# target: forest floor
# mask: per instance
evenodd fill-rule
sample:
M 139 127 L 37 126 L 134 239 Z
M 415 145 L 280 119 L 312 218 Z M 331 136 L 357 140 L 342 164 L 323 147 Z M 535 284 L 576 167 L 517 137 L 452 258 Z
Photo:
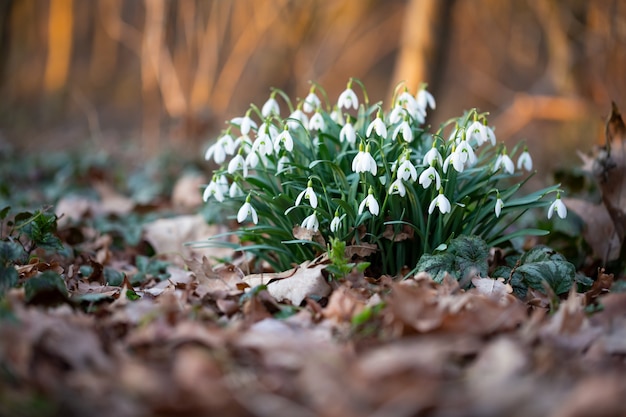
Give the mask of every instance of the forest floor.
M 228 226 L 208 226 L 206 221 L 220 215 L 210 206 L 200 205 L 200 186 L 207 181 L 200 164 L 192 161 L 183 164 L 172 155 L 132 168 L 99 153 L 21 155 L 4 148 L 0 170 L 3 181 L 0 210 L 9 205 L 1 220 L 0 341 L 0 416 L 164 416 L 185 415 L 342 417 L 371 416 L 626 416 L 626 293 L 608 291 L 614 283 L 612 274 L 600 272 L 590 292 L 570 294 L 557 301 L 537 292 L 523 301 L 513 296 L 506 284 L 496 281 L 464 291 L 453 278 L 436 283 L 423 273 L 405 280 L 354 273 L 340 281 L 329 280 L 324 255 L 285 274 L 248 274 L 245 259 L 235 256 L 230 264 L 217 261 L 233 254 L 185 246 L 186 242 L 203 240 Z

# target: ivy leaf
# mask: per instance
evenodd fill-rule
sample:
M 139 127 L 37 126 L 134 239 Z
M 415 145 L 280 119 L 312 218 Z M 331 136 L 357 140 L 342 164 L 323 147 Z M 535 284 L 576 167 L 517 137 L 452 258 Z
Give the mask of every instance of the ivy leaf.
M 475 236 L 460 236 L 450 242 L 449 250 L 456 255 L 456 267 L 462 276 L 474 270 L 478 272 L 482 277 L 486 277 L 488 272 L 488 261 L 489 249 L 484 240 Z
M 19 275 L 16 269 L 12 266 L 4 266 L 0 265 L 0 295 L 4 295 L 8 289 L 12 288 L 16 285 L 19 278 Z
M 24 286 L 25 292 L 25 301 L 29 304 L 54 305 L 68 301 L 67 289 L 64 281 L 60 275 L 52 271 L 46 271 L 38 275 L 27 280 Z
M 11 263 L 19 263 L 26 260 L 27 255 L 22 246 L 16 242 L 9 242 L 5 241 L 0 243 L 0 266 L 6 266 Z
M 417 271 L 421 271 L 426 272 L 438 283 L 442 282 L 446 272 L 457 278 L 457 269 L 455 266 L 455 256 L 447 251 L 443 253 L 435 254 L 423 254 L 416 267 Z
M 544 291 L 543 284 L 544 280 L 557 295 L 567 293 L 570 289 L 574 282 L 575 276 L 575 269 L 574 265 L 566 261 L 552 260 L 543 261 L 527 263 L 520 266 L 515 270 L 523 275 L 523 280 L 528 286 L 540 291 Z

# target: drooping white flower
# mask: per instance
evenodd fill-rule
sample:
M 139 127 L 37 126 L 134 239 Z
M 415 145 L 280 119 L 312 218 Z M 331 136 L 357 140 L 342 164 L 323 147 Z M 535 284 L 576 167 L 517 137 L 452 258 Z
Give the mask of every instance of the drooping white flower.
M 525 147 L 522 153 L 519 157 L 517 163 L 517 168 L 518 170 L 523 168 L 523 169 L 527 171 L 531 171 L 533 165 L 531 156 L 526 147 Z
M 356 142 L 356 133 L 354 127 L 349 121 L 341 128 L 339 138 L 341 143 L 342 142 L 347 141 L 348 143 L 353 144 Z
M 339 125 L 343 125 L 345 122 L 343 116 L 343 115 L 340 110 L 335 105 L 335 108 L 331 111 L 330 115 L 330 119 Z
M 567 209 L 565 205 L 562 201 L 560 197 L 560 193 L 557 193 L 557 196 L 555 200 L 550 206 L 548 210 L 548 214 L 547 216 L 549 220 L 552 216 L 555 210 L 556 210 L 558 216 L 562 219 L 564 219 L 567 215 Z
M 248 169 L 247 164 L 240 152 L 232 158 L 227 167 L 227 172 L 232 175 L 238 170 L 242 170 L 243 175 L 244 179 L 248 174 Z
M 338 99 L 337 106 L 340 111 L 343 108 L 348 109 L 352 108 L 356 110 L 358 107 L 358 99 L 355 93 L 351 87 L 351 81 L 349 81 L 347 87 L 340 95 Z
M 257 125 L 255 121 L 249 117 L 250 111 L 248 111 L 244 117 L 238 117 L 231 120 L 231 124 L 232 123 L 239 126 L 240 131 L 242 135 L 246 135 L 250 132 L 251 128 L 257 129 Z
M 406 195 L 406 188 L 401 178 L 397 178 L 394 182 L 392 182 L 389 188 L 388 193 L 391 195 L 397 194 L 403 197 Z
M 302 221 L 301 226 L 302 228 L 316 232 L 318 231 L 319 227 L 319 221 L 316 215 L 316 211 L 315 210 L 312 214 L 308 216 Z
M 442 159 L 442 157 L 436 145 L 436 142 L 433 142 L 433 146 L 431 148 L 424 156 L 422 163 L 424 165 L 432 165 L 435 161 L 439 163 L 440 167 L 443 164 Z
M 417 95 L 416 99 L 418 107 L 425 113 L 426 113 L 427 106 L 434 110 L 436 107 L 436 103 L 434 98 L 431 93 L 426 90 L 425 88 L 421 88 Z
M 485 129 L 483 124 L 477 120 L 474 120 L 466 129 L 466 137 L 467 141 L 476 140 L 477 146 L 481 146 L 484 142 L 488 140 Z
M 225 160 L 227 155 L 232 155 L 234 152 L 236 147 L 235 142 L 230 134 L 230 130 L 229 130 L 217 140 L 215 144 L 214 144 L 208 148 L 205 154 L 205 160 L 213 159 L 218 164 L 222 164 Z
M 397 97 L 396 102 L 396 106 L 398 106 L 406 109 L 411 108 L 416 108 L 419 106 L 415 97 L 409 93 L 408 89 L 405 88 L 403 92 Z
M 308 127 L 310 131 L 316 130 L 320 131 L 325 129 L 325 122 L 321 113 L 322 112 L 316 111 L 314 115 L 310 119 Z
M 246 166 L 250 168 L 254 168 L 258 165 L 259 161 L 259 156 L 257 152 L 256 151 L 252 151 L 246 156 L 245 161 L 244 160 Z
M 365 172 L 369 172 L 375 176 L 377 172 L 377 166 L 376 162 L 369 152 L 369 143 L 363 151 L 363 144 L 360 144 L 359 151 L 353 160 L 352 165 L 352 171 L 358 173 Z
M 464 155 L 457 151 L 456 147 L 457 146 L 453 145 L 451 153 L 445 158 L 443 165 L 443 172 L 446 173 L 451 162 L 454 168 L 458 172 L 463 172 L 465 165 L 462 159 Z
M 339 217 L 339 213 L 335 211 L 335 215 L 330 224 L 330 231 L 334 233 L 335 232 L 339 229 L 341 222 L 341 217 Z
M 262 117 L 266 118 L 273 114 L 274 115 L 279 116 L 280 112 L 280 108 L 278 103 L 275 98 L 275 92 L 271 94 L 270 98 L 266 101 L 262 107 L 261 111 Z
M 309 200 L 311 207 L 315 209 L 318 203 L 317 197 L 312 187 L 312 182 L 313 181 L 309 180 L 306 188 L 301 192 L 300 192 L 295 201 L 295 206 L 298 206 L 303 198 Z
M 462 137 L 462 130 L 457 124 L 453 130 L 452 130 L 448 139 L 450 141 L 460 142 L 460 141 Z
M 500 195 L 498 192 L 497 197 L 497 199 L 495 205 L 495 213 L 496 217 L 499 217 L 501 213 L 502 208 L 504 207 L 504 203 L 502 199 L 501 200 Z
M 418 177 L 416 168 L 410 160 L 411 159 L 405 158 L 402 163 L 398 166 L 397 173 L 398 178 L 407 181 L 411 180 L 412 182 L 416 181 Z
M 379 110 L 376 117 L 369 125 L 366 132 L 367 137 L 371 137 L 372 131 L 373 131 L 379 136 L 386 139 L 387 135 L 387 128 L 382 118 L 381 112 L 379 108 Z
M 258 130 L 257 134 L 257 138 L 268 137 L 272 143 L 278 135 L 278 130 L 276 126 L 269 122 L 265 122 L 263 123 L 262 123 Z
M 493 170 L 495 172 L 502 167 L 504 171 L 510 174 L 514 174 L 514 165 L 510 157 L 506 154 L 506 150 L 504 148 L 502 152 L 497 158 Z
M 496 136 L 492 128 L 486 125 L 484 125 L 483 128 L 483 132 L 486 138 L 491 142 L 492 146 L 495 146 L 496 144 Z
M 256 211 L 250 203 L 250 197 L 248 196 L 245 202 L 241 207 L 238 212 L 237 217 L 238 222 L 241 223 L 245 221 L 249 217 L 251 217 L 254 224 L 258 224 L 258 216 Z
M 243 196 L 243 192 L 239 186 L 236 182 L 233 182 L 230 187 L 229 190 L 229 196 L 232 198 Z
M 442 214 L 447 213 L 451 211 L 451 205 L 449 201 L 443 193 L 443 188 L 439 188 L 439 194 L 431 202 L 429 206 L 428 213 L 432 214 L 435 208 L 437 206 Z
M 401 106 L 396 104 L 389 114 L 389 120 L 390 124 L 395 124 L 401 121 L 402 120 L 405 113 L 405 109 Z
M 304 100 L 303 104 L 303 108 L 304 112 L 309 113 L 316 110 L 317 109 L 321 106 L 321 102 L 319 98 L 315 93 L 315 90 L 313 86 L 307 96 Z
M 289 130 L 288 124 L 285 124 L 283 131 L 279 134 L 274 143 L 274 152 L 278 153 L 281 145 L 290 153 L 293 149 L 293 140 Z
M 361 215 L 366 207 L 372 215 L 377 216 L 379 213 L 379 204 L 373 195 L 373 191 L 370 186 L 369 192 L 367 196 L 360 204 L 358 210 L 358 214 Z
M 298 108 L 292 112 L 287 121 L 290 130 L 295 130 L 302 126 L 301 125 L 307 128 L 309 124 L 309 119 L 307 115 L 299 108 Z
M 460 154 L 459 156 L 462 163 L 467 167 L 474 165 L 477 159 L 473 150 L 473 149 L 466 139 L 461 141 L 455 151 Z
M 253 142 L 249 135 L 245 134 L 240 135 L 235 141 L 235 148 L 239 147 L 242 148 L 246 150 L 250 150 L 252 147 Z
M 273 151 L 273 146 L 271 138 L 267 135 L 259 135 L 254 142 L 251 150 L 251 154 L 258 152 L 261 156 L 270 155 Z
M 414 142 L 413 141 L 414 137 L 413 136 L 413 132 L 410 125 L 406 119 L 406 117 L 395 129 L 393 133 L 392 138 L 395 140 L 397 136 L 401 133 L 404 140 L 408 143 Z
M 290 159 L 285 155 L 284 155 L 277 161 L 276 168 L 277 173 L 280 173 L 285 170 L 290 162 Z
M 441 179 L 436 169 L 431 165 L 430 167 L 423 171 L 420 175 L 419 179 L 419 183 L 426 189 L 435 181 L 435 186 L 437 190 L 441 188 Z
M 215 176 L 205 189 L 203 193 L 203 201 L 208 202 L 209 198 L 213 197 L 219 202 L 224 202 L 224 196 L 222 192 L 222 188 L 217 182 Z

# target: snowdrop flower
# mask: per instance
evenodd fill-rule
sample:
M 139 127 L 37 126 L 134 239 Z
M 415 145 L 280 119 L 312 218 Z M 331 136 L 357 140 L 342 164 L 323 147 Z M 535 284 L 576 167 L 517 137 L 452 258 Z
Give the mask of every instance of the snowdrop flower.
M 402 123 L 396 127 L 396 128 L 393 133 L 392 138 L 395 140 L 399 133 L 402 133 L 402 136 L 404 140 L 408 143 L 412 142 L 414 138 L 413 136 L 413 132 L 410 126 L 406 117 L 405 117 Z
M 289 130 L 288 124 L 285 124 L 283 131 L 279 134 L 274 143 L 274 150 L 277 154 L 282 144 L 285 149 L 290 153 L 293 149 L 293 140 Z
M 409 93 L 407 88 L 405 87 L 404 91 L 400 94 L 396 100 L 396 105 L 405 108 L 409 109 L 410 108 L 418 108 L 418 103 L 415 97 Z
M 279 117 L 280 111 L 279 105 L 275 98 L 276 93 L 274 90 L 270 96 L 270 98 L 266 101 L 262 107 L 261 111 L 262 117 L 266 118 L 273 114 Z
M 241 151 L 233 157 L 229 163 L 227 168 L 227 172 L 232 175 L 237 171 L 242 170 L 244 179 L 248 174 L 248 166 L 242 155 L 241 156 Z
M 403 120 L 403 115 L 405 114 L 405 110 L 402 106 L 398 105 L 396 105 L 391 111 L 389 115 L 389 121 L 391 125 L 398 123 Z
M 265 123 L 262 123 L 258 130 L 257 137 L 257 138 L 262 137 L 268 137 L 273 143 L 274 139 L 278 136 L 278 129 L 272 124 L 268 122 L 263 122 Z
M 317 95 L 315 93 L 315 87 L 311 87 L 309 94 L 308 94 L 303 103 L 303 108 L 304 112 L 309 113 L 317 109 L 321 106 L 321 102 Z
M 290 120 L 286 120 L 290 130 L 294 130 L 298 129 L 301 125 L 306 128 L 309 124 L 309 119 L 307 115 L 299 107 L 293 111 L 289 117 Z
M 412 182 L 416 181 L 418 177 L 417 172 L 415 167 L 412 163 L 409 158 L 405 158 L 402 163 L 398 166 L 397 173 L 398 178 L 408 182 L 409 178 Z
M 256 211 L 250 203 L 250 195 L 248 195 L 245 202 L 241 207 L 238 212 L 237 217 L 238 222 L 241 223 L 249 217 L 251 217 L 254 224 L 258 224 L 258 216 Z
M 502 166 L 505 172 L 512 174 L 514 173 L 514 165 L 511 159 L 506 153 L 506 149 L 504 147 L 501 153 L 497 158 L 493 170 L 494 173 Z
M 290 170 L 292 168 L 287 168 L 287 167 L 290 162 L 289 158 L 285 155 L 284 155 L 277 161 L 276 168 L 277 173 L 279 173 L 285 170 L 286 168 Z
M 432 165 L 435 161 L 439 163 L 439 165 L 443 165 L 442 158 L 442 157 L 436 145 L 436 141 L 433 141 L 433 144 L 431 148 L 424 156 L 422 163 L 424 165 Z
M 459 157 L 462 163 L 466 166 L 472 166 L 476 161 L 476 157 L 472 147 L 467 140 L 463 139 L 458 146 L 456 151 L 460 154 Z
M 353 145 L 356 141 L 356 133 L 354 128 L 350 121 L 348 121 L 342 128 L 340 131 L 339 138 L 341 143 L 342 142 L 346 141 L 349 143 Z
M 217 142 L 208 148 L 205 154 L 205 160 L 209 160 L 213 157 L 215 162 L 218 164 L 222 164 L 225 160 L 227 154 L 232 155 L 235 150 L 235 143 L 230 133 L 230 129 L 216 141 Z
M 259 135 L 253 144 L 251 154 L 258 152 L 261 155 L 270 155 L 273 151 L 273 145 L 271 139 L 268 135 Z
M 390 186 L 389 189 L 388 194 L 392 195 L 397 194 L 403 197 L 406 195 L 406 188 L 401 178 L 397 178 Z
M 436 190 L 441 188 L 441 180 L 439 175 L 436 169 L 431 165 L 430 167 L 423 171 L 420 175 L 419 179 L 419 183 L 426 189 L 435 181 Z
M 367 197 L 360 203 L 358 210 L 358 214 L 361 215 L 366 207 L 372 215 L 377 216 L 379 213 L 379 205 L 373 195 L 373 189 L 370 187 Z
M 552 216 L 555 210 L 556 210 L 558 216 L 562 219 L 564 219 L 567 215 L 567 209 L 565 205 L 562 201 L 560 197 L 560 192 L 557 192 L 557 195 L 555 200 L 550 206 L 548 210 L 548 214 L 547 216 L 549 220 Z
M 316 111 L 314 115 L 311 118 L 308 126 L 309 130 L 316 130 L 320 131 L 325 129 L 325 122 L 320 111 Z
M 243 192 L 239 186 L 236 182 L 233 182 L 230 187 L 229 190 L 229 196 L 232 198 L 243 196 Z
M 375 176 L 377 172 L 377 166 L 376 162 L 370 153 L 370 148 L 369 143 L 365 148 L 365 152 L 363 149 L 363 144 L 361 143 L 359 147 L 359 151 L 355 157 L 352 163 L 352 171 L 359 173 L 364 172 L 369 172 Z
M 451 205 L 449 201 L 445 196 L 443 192 L 443 188 L 439 188 L 439 193 L 436 198 L 432 200 L 429 206 L 428 213 L 432 214 L 435 208 L 437 206 L 442 214 L 447 213 L 451 211 Z
M 343 125 L 345 123 L 341 112 L 336 105 L 330 114 L 330 119 L 339 125 Z
M 525 146 L 523 151 L 521 155 L 519 157 L 517 163 L 517 168 L 518 170 L 522 168 L 522 167 L 527 171 L 531 171 L 532 169 L 532 165 L 533 165 L 531 156 L 528 151 L 527 147 Z
M 355 93 L 351 87 L 352 83 L 352 79 L 350 79 L 347 84 L 347 88 L 340 95 L 338 99 L 337 106 L 340 111 L 343 108 L 348 109 L 352 107 L 354 110 L 358 109 L 358 99 Z
M 450 135 L 448 139 L 450 141 L 456 141 L 457 143 L 461 140 L 462 136 L 462 130 L 457 124 L 453 130 L 452 130 Z
M 319 220 L 318 220 L 316 215 L 316 211 L 315 210 L 312 214 L 304 219 L 301 225 L 302 228 L 313 231 L 313 232 L 317 232 L 319 228 Z
M 339 217 L 339 215 L 338 211 L 336 211 L 334 217 L 331 222 L 330 227 L 330 231 L 334 233 L 335 232 L 339 229 L 341 222 L 341 217 Z
M 254 168 L 258 165 L 259 161 L 259 156 L 257 152 L 253 151 L 248 154 L 245 159 L 245 165 L 250 168 Z
M 424 85 L 418 93 L 416 99 L 418 107 L 425 115 L 427 107 L 429 107 L 434 110 L 436 107 L 436 103 L 434 98 L 431 93 L 426 90 Z
M 499 192 L 497 192 L 497 199 L 495 205 L 495 213 L 496 217 L 499 217 L 501 213 L 502 208 L 504 207 L 504 203 L 500 196 Z
M 492 146 L 496 146 L 496 137 L 494 132 L 492 128 L 491 128 L 485 124 L 484 126 L 483 124 L 483 133 L 487 139 L 491 142 Z
M 253 141 L 252 140 L 249 135 L 245 134 L 240 135 L 235 141 L 235 149 L 238 145 L 241 148 L 247 148 L 248 150 L 252 148 Z
M 486 132 L 484 128 L 484 125 L 477 120 L 475 120 L 467 127 L 466 132 L 468 141 L 475 139 L 478 147 L 480 146 L 488 140 Z
M 297 197 L 295 202 L 295 206 L 298 206 L 303 198 L 308 199 L 312 208 L 316 209 L 318 202 L 317 197 L 312 187 L 312 182 L 313 181 L 309 180 L 307 186 Z
M 203 195 L 203 199 L 206 203 L 210 197 L 214 197 L 219 202 L 224 202 L 224 197 L 225 191 L 228 191 L 228 183 L 226 179 L 223 175 L 219 177 L 214 175 L 211 181 L 204 191 Z
M 451 162 L 454 168 L 457 172 L 463 172 L 465 167 L 464 163 L 462 159 L 462 154 L 458 152 L 455 145 L 452 146 L 452 151 L 444 161 L 443 166 L 443 172 L 446 173 Z
M 370 138 L 373 130 L 379 136 L 386 139 L 387 135 L 387 128 L 382 118 L 382 113 L 379 107 L 376 118 L 370 123 L 367 129 L 366 134 Z
M 244 117 L 240 117 L 232 119 L 231 123 L 238 125 L 242 135 L 246 135 L 250 132 L 251 128 L 257 129 L 257 125 L 255 121 L 250 118 L 250 110 L 248 110 Z

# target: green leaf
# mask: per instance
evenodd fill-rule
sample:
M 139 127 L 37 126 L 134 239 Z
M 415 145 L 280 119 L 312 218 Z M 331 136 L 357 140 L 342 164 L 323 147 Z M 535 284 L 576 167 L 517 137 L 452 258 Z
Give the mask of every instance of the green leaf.
M 523 264 L 515 270 L 522 274 L 524 282 L 530 287 L 539 291 L 545 291 L 543 286 L 544 280 L 556 295 L 567 293 L 570 289 L 574 282 L 575 276 L 575 269 L 574 265 L 566 261 L 550 260 L 541 261 Z
M 64 281 L 60 275 L 52 271 L 46 271 L 38 275 L 27 280 L 24 286 L 25 292 L 25 301 L 30 304 L 55 305 L 68 300 L 67 293 L 67 289 Z
M 11 263 L 18 263 L 26 261 L 27 255 L 23 247 L 17 242 L 12 242 L 4 241 L 0 243 L 0 266 L 5 266 Z
M 0 266 L 0 295 L 4 295 L 8 289 L 12 288 L 16 285 L 19 278 L 19 275 L 16 269 L 12 266 Z
M 520 262 L 522 264 L 527 264 L 536 262 L 549 261 L 547 260 L 555 261 L 566 262 L 565 257 L 552 249 L 553 248 L 541 245 L 533 248 L 527 252 L 521 257 Z
M 415 269 L 421 272 L 427 272 L 437 282 L 442 282 L 446 272 L 455 277 L 457 276 L 455 264 L 455 256 L 448 252 L 433 255 L 427 254 L 422 255 Z
M 5 219 L 7 216 L 9 212 L 11 207 L 9 206 L 7 206 L 0 210 L 0 221 Z
M 474 270 L 480 273 L 483 277 L 487 276 L 488 268 L 488 261 L 489 249 L 486 243 L 481 239 L 475 236 L 460 236 L 450 242 L 449 248 L 456 256 L 456 265 L 461 277 Z

